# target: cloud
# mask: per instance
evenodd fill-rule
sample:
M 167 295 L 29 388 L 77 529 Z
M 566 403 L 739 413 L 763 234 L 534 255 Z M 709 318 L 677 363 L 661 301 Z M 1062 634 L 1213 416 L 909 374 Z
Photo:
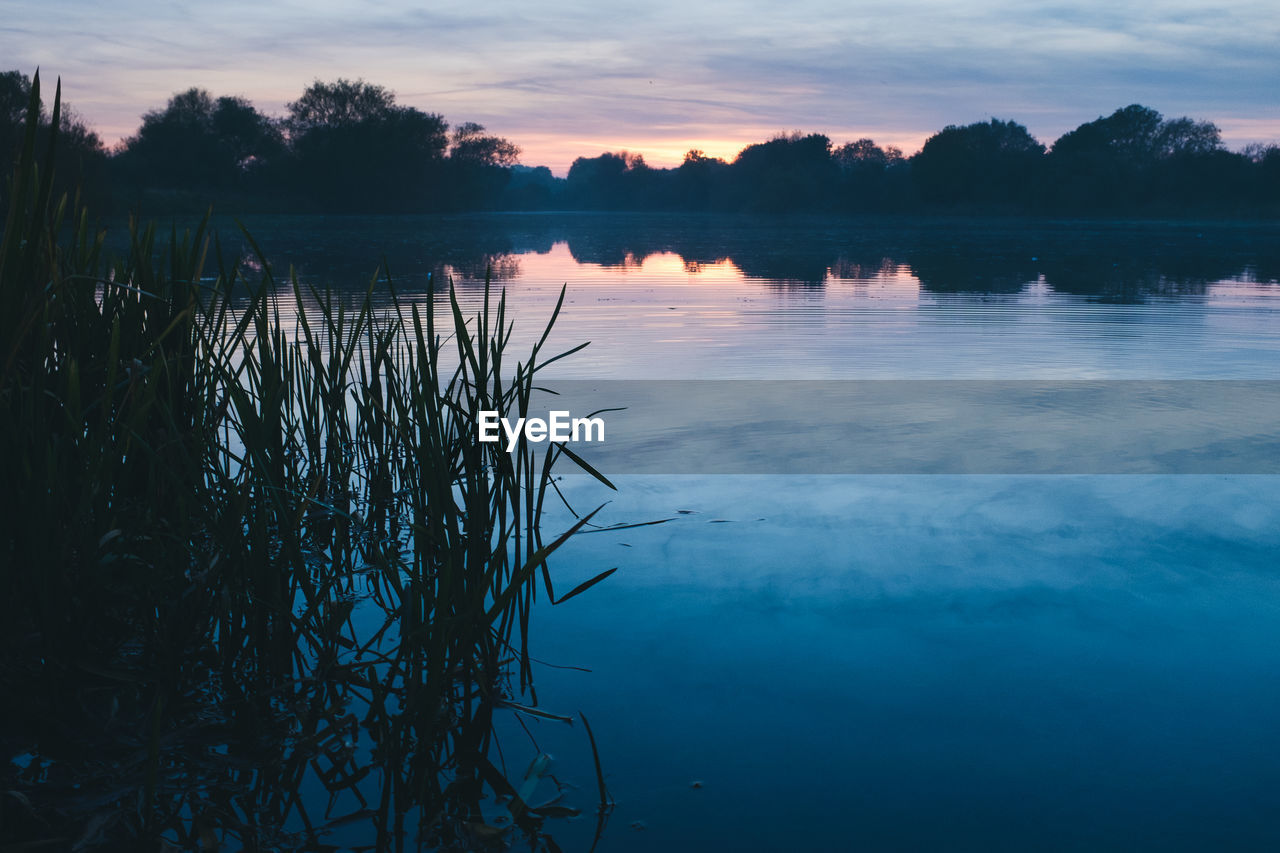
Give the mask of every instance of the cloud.
M 664 150 L 679 150 L 679 138 L 732 140 L 783 129 L 815 130 L 840 138 L 863 134 L 913 147 L 941 126 L 995 116 L 1020 120 L 1045 141 L 1118 106 L 1142 101 L 1168 114 L 1218 120 L 1234 144 L 1233 128 L 1263 128 L 1277 117 L 1280 22 L 1271 2 L 1190 3 L 1084 2 L 1050 5 L 977 0 L 963 4 L 919 0 L 849 3 L 801 0 L 784 8 L 761 2 L 654 2 L 607 6 L 584 2 L 496 2 L 436 10 L 397 0 L 376 4 L 316 3 L 145 4 L 132 0 L 106 5 L 75 0 L 15 0 L 0 34 L 0 52 L 25 72 L 37 65 L 64 76 L 70 98 L 85 117 L 112 137 L 131 132 L 143 111 L 161 105 L 170 93 L 194 85 L 245 96 L 276 112 L 314 78 L 361 77 L 392 87 L 403 101 L 458 121 L 476 120 L 524 145 L 527 163 L 546 159 L 561 172 L 575 153 L 571 141 L 643 150 L 642 141 L 662 139 Z

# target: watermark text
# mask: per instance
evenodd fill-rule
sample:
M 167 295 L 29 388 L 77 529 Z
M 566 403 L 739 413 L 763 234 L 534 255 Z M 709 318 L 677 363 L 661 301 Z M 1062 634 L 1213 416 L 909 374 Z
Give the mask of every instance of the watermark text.
M 502 416 L 497 411 L 481 410 L 477 424 L 479 441 L 485 443 L 499 442 L 505 434 L 507 452 L 514 451 L 522 435 L 529 443 L 554 442 L 604 442 L 605 426 L 603 418 L 597 417 L 573 417 L 569 411 L 557 410 L 550 411 L 546 419 L 535 417 L 510 419 Z

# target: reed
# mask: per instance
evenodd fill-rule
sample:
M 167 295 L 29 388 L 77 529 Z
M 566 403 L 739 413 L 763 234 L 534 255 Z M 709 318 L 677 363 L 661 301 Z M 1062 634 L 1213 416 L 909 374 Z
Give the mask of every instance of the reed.
M 492 753 L 494 713 L 537 713 L 529 652 L 531 606 L 540 593 L 561 602 L 608 576 L 607 571 L 555 599 L 548 558 L 592 516 L 545 542 L 538 525 L 561 448 L 513 453 L 474 440 L 475 415 L 481 408 L 523 418 L 539 371 L 570 352 L 543 355 L 559 303 L 539 343 L 519 362 L 508 353 L 513 328 L 504 297 L 486 294 L 482 310 L 468 319 L 451 288 L 448 317 L 396 293 L 388 276 L 376 275 L 355 301 L 276 277 L 259 251 L 256 278 L 225 255 L 206 220 L 189 233 L 131 224 L 128 257 L 109 261 L 85 211 L 51 196 L 54 149 L 35 151 L 38 74 L 24 144 L 10 187 L 0 261 L 0 472 L 4 519 L 0 550 L 0 719 L 7 734 L 0 786 L 11 792 L 0 815 L 0 845 L 60 840 L 86 848 L 125 840 L 203 850 L 232 837 L 247 849 L 313 848 L 341 827 L 362 826 L 379 849 L 484 847 L 522 830 L 534 845 L 553 845 L 541 824 L 548 811 L 526 803 Z M 305 792 L 319 784 L 330 796 L 321 814 Z M 381 288 L 390 291 L 392 310 L 374 309 Z

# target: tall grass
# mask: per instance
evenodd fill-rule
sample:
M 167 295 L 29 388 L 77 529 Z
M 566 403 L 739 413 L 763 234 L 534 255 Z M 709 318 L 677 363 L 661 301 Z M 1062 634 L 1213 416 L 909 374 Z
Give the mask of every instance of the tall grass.
M 524 361 L 508 356 L 512 325 L 502 296 L 468 319 L 451 291 L 448 317 L 391 293 L 391 311 L 374 311 L 374 291 L 392 285 L 378 275 L 355 302 L 276 278 L 265 261 L 254 281 L 225 256 L 206 222 L 183 234 L 133 224 L 127 258 L 109 262 L 86 213 L 51 197 L 53 151 L 36 152 L 37 74 L 22 152 L 11 182 L 0 259 L 0 575 L 0 724 L 7 733 L 1 773 L 0 842 L 133 843 L 205 849 L 231 836 L 247 849 L 313 849 L 338 826 L 362 825 L 380 850 L 419 845 L 465 849 L 505 843 L 513 830 L 495 820 L 494 804 L 537 845 L 551 845 L 527 790 L 546 770 L 536 762 L 522 796 L 492 752 L 492 717 L 499 708 L 535 708 L 529 650 L 530 607 L 539 593 L 561 602 L 606 577 L 607 571 L 555 599 L 548 559 L 590 516 L 545 542 L 538 523 L 562 446 L 511 453 L 473 438 L 478 410 L 525 416 L 538 371 L 568 353 L 543 356 L 552 322 Z M 305 792 L 319 786 L 330 796 L 323 811 Z

